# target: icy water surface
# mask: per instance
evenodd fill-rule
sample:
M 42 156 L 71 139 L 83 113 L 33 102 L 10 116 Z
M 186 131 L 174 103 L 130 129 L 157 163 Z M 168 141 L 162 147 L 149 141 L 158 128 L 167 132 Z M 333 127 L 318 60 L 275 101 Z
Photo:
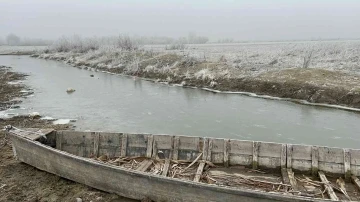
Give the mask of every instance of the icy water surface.
M 346 111 L 294 104 L 289 102 L 261 99 L 238 95 L 215 94 L 201 90 L 167 86 L 137 79 L 78 69 L 59 62 L 35 59 L 24 56 L 0 56 L 0 65 L 12 66 L 15 71 L 31 74 L 25 83 L 34 89 L 35 93 L 33 97 L 26 98 L 21 105 L 21 110 L 7 111 L 11 113 L 21 113 L 38 112 L 42 115 L 57 118 L 78 119 L 75 123 L 77 130 L 83 130 L 149 133 L 215 137 L 276 142 L 321 145 L 343 147 L 360 148 L 360 114 Z M 75 92 L 69 95 L 65 92 L 68 87 L 75 88 Z M 89 76 L 94 73 L 94 77 Z

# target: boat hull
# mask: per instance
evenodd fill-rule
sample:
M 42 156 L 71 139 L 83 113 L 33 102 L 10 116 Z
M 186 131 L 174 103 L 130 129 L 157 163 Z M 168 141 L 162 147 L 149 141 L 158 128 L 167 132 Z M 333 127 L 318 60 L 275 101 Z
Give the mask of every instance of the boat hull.
M 73 155 L 56 149 L 38 142 L 11 133 L 11 138 L 15 155 L 18 160 L 42 170 L 76 182 L 84 184 L 94 188 L 126 197 L 140 200 L 145 198 L 149 198 L 154 201 L 196 201 L 200 202 L 204 201 L 319 201 L 311 198 L 291 196 L 277 194 L 257 192 L 250 190 L 244 190 L 205 184 L 159 176 L 122 168 L 111 165 L 100 163 L 94 160 Z

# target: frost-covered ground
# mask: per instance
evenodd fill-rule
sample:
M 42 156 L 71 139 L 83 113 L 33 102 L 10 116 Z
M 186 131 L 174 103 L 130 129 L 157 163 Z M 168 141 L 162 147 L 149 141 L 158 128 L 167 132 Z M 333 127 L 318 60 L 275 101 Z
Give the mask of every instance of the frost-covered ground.
M 39 51 L 42 51 L 46 49 L 48 47 L 44 46 L 0 46 L 0 54 L 27 54 Z
M 166 50 L 166 46 L 154 46 L 148 45 L 144 47 L 148 50 L 172 52 L 194 57 L 198 59 L 214 62 L 225 62 L 229 65 L 238 68 L 249 68 L 260 71 L 271 69 L 298 68 L 304 67 L 304 58 L 310 58 L 308 68 L 319 68 L 333 70 L 342 70 L 360 73 L 360 41 L 352 40 L 350 41 L 307 41 L 255 43 L 229 44 L 214 44 L 192 45 L 186 45 L 184 50 Z

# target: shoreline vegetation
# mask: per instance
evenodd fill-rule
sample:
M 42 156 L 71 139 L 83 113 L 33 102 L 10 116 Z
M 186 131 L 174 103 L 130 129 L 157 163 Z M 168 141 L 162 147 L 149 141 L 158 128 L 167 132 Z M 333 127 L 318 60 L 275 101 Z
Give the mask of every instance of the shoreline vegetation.
M 210 89 L 217 91 L 246 92 L 275 97 L 298 100 L 304 100 L 309 103 L 321 103 L 327 105 L 337 105 L 354 108 L 360 108 L 360 61 L 359 57 L 360 51 L 360 42 L 332 42 L 308 44 L 285 44 L 266 46 L 251 45 L 239 47 L 238 52 L 231 51 L 204 51 L 197 46 L 192 46 L 188 44 L 174 44 L 157 48 L 153 46 L 140 46 L 129 37 L 120 36 L 106 40 L 78 38 L 62 38 L 45 50 L 31 56 L 33 57 L 61 61 L 73 66 L 84 69 L 88 69 L 151 79 L 156 81 L 188 87 L 196 87 Z

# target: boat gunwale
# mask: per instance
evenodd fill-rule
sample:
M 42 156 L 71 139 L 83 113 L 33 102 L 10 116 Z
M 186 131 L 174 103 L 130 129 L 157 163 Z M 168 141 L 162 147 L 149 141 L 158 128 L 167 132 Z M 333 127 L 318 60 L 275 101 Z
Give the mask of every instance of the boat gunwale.
M 125 169 L 121 167 L 109 164 L 102 163 L 98 161 L 88 158 L 75 155 L 52 147 L 44 144 L 40 142 L 23 137 L 10 131 L 11 136 L 15 137 L 27 143 L 35 145 L 49 152 L 52 152 L 58 155 L 62 158 L 66 158 L 79 161 L 80 163 L 89 164 L 100 168 L 106 170 L 117 170 L 115 171 L 127 175 L 134 175 L 143 178 L 152 178 L 160 182 L 167 183 L 173 183 L 190 187 L 205 188 L 210 191 L 213 191 L 245 196 L 249 197 L 267 199 L 274 200 L 278 200 L 317 201 L 332 201 L 328 199 L 321 199 L 303 196 L 290 195 L 282 195 L 279 193 L 273 193 L 262 191 L 254 191 L 250 189 L 242 188 L 233 188 L 228 186 L 224 186 L 214 185 L 197 182 L 190 181 L 174 178 L 165 177 L 160 175 L 152 175 L 152 174 L 129 169 Z M 61 130 L 53 132 L 70 131 L 68 130 Z M 16 144 L 14 147 L 16 151 Z M 64 177 L 59 175 L 57 176 Z M 52 173 L 56 175 L 58 174 Z M 72 179 L 66 178 L 72 180 Z
M 174 135 L 159 133 L 158 134 L 139 132 L 124 132 L 104 131 L 81 131 L 61 130 L 56 130 L 56 132 L 76 132 L 95 133 L 111 133 L 118 134 L 137 135 L 145 135 L 164 136 L 180 137 L 197 138 L 205 138 L 217 140 L 225 140 L 242 141 L 255 142 L 259 142 L 269 144 L 279 144 L 279 145 L 283 144 L 295 146 L 305 146 L 320 147 L 334 149 L 347 149 L 360 151 L 360 148 L 337 147 L 321 145 L 298 144 L 297 144 L 282 142 L 276 142 L 262 141 L 246 139 L 239 139 L 223 138 L 207 136 L 199 136 L 179 135 Z

